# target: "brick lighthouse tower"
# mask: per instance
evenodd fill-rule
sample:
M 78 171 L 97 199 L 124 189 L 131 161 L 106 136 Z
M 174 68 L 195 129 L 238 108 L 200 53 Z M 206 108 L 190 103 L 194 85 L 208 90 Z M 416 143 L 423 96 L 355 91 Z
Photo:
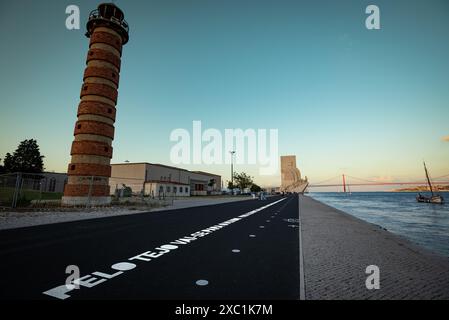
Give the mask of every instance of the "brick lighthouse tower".
M 111 200 L 110 195 L 109 178 L 111 174 L 110 160 L 112 156 L 112 143 L 114 136 L 114 125 L 116 113 L 116 105 L 117 101 L 122 48 L 129 40 L 129 28 L 122 11 L 116 6 L 110 3 L 99 4 L 98 9 L 91 12 L 87 23 L 86 37 L 90 38 L 90 42 L 84 74 L 77 115 L 77 120 L 74 131 L 74 139 L 71 149 L 71 162 L 68 167 L 68 182 L 65 187 L 62 203 L 66 205 L 77 205 L 90 204 L 97 205 L 108 204 Z

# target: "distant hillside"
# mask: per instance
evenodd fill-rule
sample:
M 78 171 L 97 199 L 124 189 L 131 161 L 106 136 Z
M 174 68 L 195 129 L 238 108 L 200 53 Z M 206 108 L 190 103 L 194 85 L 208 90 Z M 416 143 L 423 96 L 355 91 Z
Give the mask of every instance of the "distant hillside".
M 405 188 L 395 189 L 394 188 L 393 192 L 424 192 L 429 191 L 429 190 L 428 186 L 424 185 L 426 186 L 419 186 Z M 449 185 L 433 185 L 434 191 L 449 191 Z

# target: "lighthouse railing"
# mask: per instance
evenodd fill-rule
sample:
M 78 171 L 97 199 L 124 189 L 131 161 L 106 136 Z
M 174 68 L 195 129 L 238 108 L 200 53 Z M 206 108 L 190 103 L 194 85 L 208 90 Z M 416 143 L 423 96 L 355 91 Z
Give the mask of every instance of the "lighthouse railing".
M 113 22 L 114 23 L 120 26 L 128 32 L 129 32 L 129 25 L 125 19 L 121 20 L 118 19 L 112 16 L 109 18 L 105 18 L 105 17 L 101 15 L 100 11 L 97 9 L 93 10 L 92 10 L 89 15 L 89 20 L 100 19 Z

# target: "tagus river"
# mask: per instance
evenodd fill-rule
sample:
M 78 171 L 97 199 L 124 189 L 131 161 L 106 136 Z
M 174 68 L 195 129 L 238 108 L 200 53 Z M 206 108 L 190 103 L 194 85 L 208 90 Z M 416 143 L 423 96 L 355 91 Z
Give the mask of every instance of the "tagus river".
M 382 192 L 358 192 L 350 194 L 340 193 L 309 193 L 308 196 L 363 220 L 381 226 L 391 232 L 402 236 L 415 243 L 449 258 L 449 192 L 444 192 L 440 193 L 444 198 L 446 203 L 442 205 L 422 203 L 418 203 L 415 198 L 416 193 Z

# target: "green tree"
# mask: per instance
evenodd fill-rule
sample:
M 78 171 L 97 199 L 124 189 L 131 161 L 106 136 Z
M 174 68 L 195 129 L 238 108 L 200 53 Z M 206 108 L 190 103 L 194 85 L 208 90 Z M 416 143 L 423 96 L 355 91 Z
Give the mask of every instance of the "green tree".
M 235 184 L 240 190 L 242 192 L 248 187 L 249 187 L 253 184 L 253 180 L 252 177 L 243 172 L 239 173 L 234 173 L 234 177 L 233 178 L 235 182 Z
M 253 183 L 250 188 L 250 191 L 253 192 L 259 192 L 263 189 L 261 187 L 254 183 Z
M 0 165 L 0 174 L 5 173 L 5 169 L 3 165 Z M 1 162 L 1 158 L 0 160 Z
M 232 190 L 233 189 L 236 187 L 231 181 L 228 181 L 228 189 Z
M 32 139 L 22 141 L 12 155 L 9 153 L 6 154 L 4 161 L 4 170 L 7 172 L 16 172 L 35 173 L 39 173 L 43 172 L 44 168 L 43 161 L 44 156 L 40 154 L 39 145 L 38 147 L 37 140 Z

